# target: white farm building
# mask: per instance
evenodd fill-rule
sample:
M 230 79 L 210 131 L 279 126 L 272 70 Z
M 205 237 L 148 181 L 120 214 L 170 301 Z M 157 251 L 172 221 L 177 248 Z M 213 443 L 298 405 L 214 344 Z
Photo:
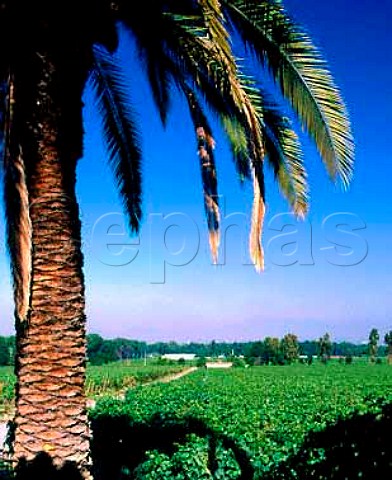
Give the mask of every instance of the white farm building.
M 177 361 L 181 359 L 185 359 L 183 360 L 188 361 L 194 360 L 196 356 L 195 354 L 183 353 L 177 353 L 175 354 L 163 354 L 161 358 L 168 360 Z

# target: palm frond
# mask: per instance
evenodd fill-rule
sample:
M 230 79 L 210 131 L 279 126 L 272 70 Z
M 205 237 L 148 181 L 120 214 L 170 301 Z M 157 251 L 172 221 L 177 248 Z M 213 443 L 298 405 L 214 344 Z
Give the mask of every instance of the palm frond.
M 224 112 L 226 116 L 232 113 L 234 118 L 243 126 L 246 136 L 249 162 L 253 171 L 254 185 L 254 196 L 250 242 L 250 257 L 259 271 L 263 268 L 263 252 L 261 244 L 262 223 L 264 219 L 265 203 L 265 191 L 263 171 L 264 145 L 260 121 L 260 112 L 257 112 L 252 101 L 252 91 L 247 89 L 245 76 L 240 74 L 237 68 L 235 59 L 228 45 L 226 35 L 221 31 L 219 41 L 213 42 L 208 38 L 195 35 L 186 41 L 186 50 L 183 56 L 190 70 L 196 69 L 193 77 L 197 86 L 204 95 L 209 105 L 216 107 L 218 112 Z M 221 22 L 219 11 L 209 9 L 209 16 L 216 15 L 215 22 Z M 209 31 L 212 38 L 217 34 L 218 29 L 210 27 Z
M 160 41 L 154 40 L 147 30 L 143 28 L 141 19 L 127 11 L 123 12 L 122 19 L 135 38 L 143 65 L 147 68 L 148 64 L 158 60 L 161 74 L 172 78 L 173 84 L 179 85 L 181 90 L 188 83 L 193 85 L 222 123 L 228 137 L 237 171 L 241 180 L 250 178 L 249 163 L 249 154 L 245 129 L 242 123 L 243 113 L 236 105 L 230 90 L 230 83 L 225 72 L 227 62 L 234 73 L 236 68 L 228 43 L 227 33 L 220 24 L 222 18 L 215 2 L 206 1 L 201 3 L 201 8 L 194 2 L 182 2 L 174 6 L 187 10 L 187 14 L 177 11 L 153 12 L 150 16 Z M 159 94 L 154 93 L 158 79 L 150 82 L 157 105 L 159 104 Z M 213 43 L 218 40 L 224 54 L 215 46 L 213 53 L 212 63 L 209 64 Z M 142 8 L 149 11 L 157 7 L 153 1 Z M 200 15 L 200 10 L 204 12 L 204 16 Z
M 168 58 L 165 51 L 165 44 L 159 32 L 164 26 L 154 27 L 159 30 L 152 36 L 149 30 L 142 28 L 141 21 L 137 22 L 137 18 L 132 21 L 133 30 L 140 61 L 142 66 L 145 70 L 154 101 L 163 125 L 165 126 L 170 105 L 171 84 L 173 79 L 173 69 L 175 72 L 175 65 Z M 164 23 L 159 19 L 160 24 Z
M 240 180 L 242 182 L 247 179 L 251 179 L 250 162 L 248 144 L 248 140 L 246 130 L 242 124 L 238 120 L 235 116 L 231 116 L 221 112 L 219 116 L 229 142 L 230 147 L 236 170 Z
M 109 162 L 113 170 L 125 209 L 129 217 L 130 227 L 133 232 L 137 232 L 140 226 L 141 214 L 141 154 L 139 137 L 133 117 L 133 113 L 126 96 L 124 78 L 113 56 L 102 47 L 95 46 L 94 51 L 94 60 L 90 78 L 93 89 L 95 93 L 99 110 L 102 116 L 103 128 L 109 155 Z
M 262 103 L 263 113 L 262 127 L 264 135 L 266 158 L 273 169 L 282 195 L 286 198 L 294 213 L 303 219 L 307 214 L 309 201 L 308 196 L 308 191 L 307 174 L 304 165 L 303 151 L 298 137 L 292 126 L 290 121 L 281 111 L 277 105 L 264 94 Z
M 222 94 L 226 98 L 231 98 L 232 104 L 237 116 L 245 127 L 248 147 L 248 155 L 253 175 L 254 195 L 251 222 L 251 228 L 249 244 L 250 256 L 258 272 L 264 269 L 264 254 L 261 241 L 263 225 L 265 214 L 265 188 L 263 170 L 263 163 L 265 152 L 262 131 L 260 126 L 261 112 L 256 110 L 252 97 L 253 91 L 247 88 L 247 77 L 238 71 L 235 60 L 230 51 L 224 43 L 224 49 L 219 46 L 224 42 L 223 33 L 218 43 L 215 42 L 213 48 L 217 50 L 217 54 L 220 61 L 215 67 L 219 67 L 213 71 L 214 76 L 218 73 L 223 85 L 227 85 L 228 89 L 223 89 Z M 209 68 L 211 73 L 211 67 L 213 62 L 211 62 Z
M 174 61 L 169 53 L 170 49 L 167 43 L 167 39 L 173 37 L 172 27 L 179 21 L 186 28 L 187 23 L 191 26 L 194 32 L 199 28 L 199 33 L 207 31 L 202 21 L 201 9 L 197 2 L 190 0 L 159 2 L 152 0 L 145 0 L 139 3 L 136 9 L 133 3 L 126 0 L 120 0 L 116 5 L 117 18 L 134 39 L 138 52 L 140 61 L 146 72 L 155 104 L 160 115 L 163 125 L 165 125 L 170 104 L 171 86 L 177 82 L 182 83 L 182 73 L 179 67 L 180 62 Z
M 351 181 L 354 158 L 354 148 L 350 125 L 345 105 L 326 64 L 319 51 L 313 44 L 308 34 L 292 21 L 278 1 L 240 0 L 221 0 L 222 7 L 246 44 L 252 48 L 263 65 L 269 69 L 281 88 L 283 94 L 289 101 L 304 127 L 314 141 L 332 179 L 341 178 L 345 186 Z
M 210 247 L 214 263 L 218 262 L 218 250 L 220 242 L 220 214 L 218 198 L 217 177 L 215 161 L 213 152 L 215 144 L 210 126 L 204 113 L 194 93 L 191 89 L 187 88 L 184 93 L 186 94 L 193 123 L 195 128 L 198 146 L 198 152 L 200 160 L 200 165 L 204 198 L 204 205 L 209 233 L 209 239 Z
M 7 99 L 5 107 L 4 128 L 5 133 L 4 138 L 3 174 L 7 243 L 10 258 L 13 283 L 15 310 L 15 315 L 19 322 L 26 322 L 30 306 L 30 290 L 32 263 L 32 230 L 29 213 L 29 197 L 27 188 L 25 166 L 19 144 L 18 144 L 15 130 L 14 113 L 13 79 L 10 74 L 7 84 Z
M 252 102 L 252 92 L 246 90 L 246 77 L 239 74 L 235 57 L 232 52 L 227 31 L 219 4 L 216 0 L 201 0 L 197 2 L 169 2 L 171 6 L 179 7 L 171 12 L 169 8 L 158 16 L 153 14 L 154 29 L 164 34 L 162 45 L 162 57 L 166 57 L 166 64 L 172 63 L 176 69 L 174 79 L 180 85 L 185 83 L 201 96 L 209 108 L 216 113 L 223 125 L 230 141 L 236 164 L 242 178 L 249 177 L 251 171 L 256 182 L 252 234 L 252 257 L 260 268 L 262 263 L 261 237 L 257 239 L 257 232 L 261 233 L 262 225 L 255 226 L 257 221 L 261 222 L 264 216 L 264 181 L 263 174 L 264 142 L 260 119 L 260 112 L 256 111 Z M 141 40 L 145 34 L 136 20 L 127 12 L 124 16 L 126 25 Z M 186 13 L 180 11 L 184 4 L 191 4 L 200 8 L 202 15 L 189 7 Z M 234 135 L 236 125 L 241 126 Z M 154 2 L 148 2 L 152 9 Z
M 163 125 L 165 126 L 170 105 L 170 96 L 171 76 L 168 69 L 163 62 L 163 57 L 155 58 L 150 54 L 147 58 L 147 74 L 154 101 L 160 116 Z
M 224 19 L 221 9 L 220 4 L 218 0 L 199 0 L 198 3 L 202 10 L 203 17 L 206 27 L 208 36 L 220 56 L 222 61 L 230 71 L 235 71 L 236 67 L 236 63 L 231 48 L 229 41 L 229 34 L 223 23 Z
M 295 215 L 300 218 L 305 218 L 309 209 L 309 192 L 307 178 L 307 173 L 303 161 L 302 149 L 297 135 L 293 129 L 288 125 L 283 124 L 275 134 L 270 128 L 266 132 L 266 155 L 275 173 L 281 193 L 287 200 Z

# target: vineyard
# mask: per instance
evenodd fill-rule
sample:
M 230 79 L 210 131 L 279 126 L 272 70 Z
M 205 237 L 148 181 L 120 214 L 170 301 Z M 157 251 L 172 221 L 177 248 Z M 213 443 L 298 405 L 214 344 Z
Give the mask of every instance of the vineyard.
M 163 377 L 180 372 L 187 366 L 176 364 L 161 364 L 159 361 L 149 360 L 146 366 L 142 360 L 127 361 L 112 363 L 100 366 L 89 366 L 87 370 L 86 393 L 89 397 L 96 397 L 104 394 L 109 395 L 116 395 L 125 391 L 126 389 L 154 381 Z M 14 394 L 15 378 L 12 367 L 0 367 L 0 417 L 11 410 L 14 398 Z
M 96 459 L 96 480 L 133 478 L 149 480 L 242 479 L 283 479 L 308 478 L 331 479 L 375 478 L 387 468 L 392 473 L 392 453 L 389 439 L 392 426 L 389 404 L 392 400 L 392 369 L 385 365 L 327 365 L 276 367 L 257 367 L 227 371 L 199 371 L 177 382 L 130 389 L 124 402 L 106 398 L 90 413 L 94 430 L 93 454 Z
M 231 480 L 357 479 L 392 478 L 392 446 L 389 438 L 392 427 L 392 370 L 391 366 L 356 362 L 352 365 L 316 363 L 312 365 L 270 366 L 216 370 L 201 369 L 179 380 L 169 383 L 153 382 L 188 368 L 183 365 L 160 365 L 158 361 L 146 365 L 141 361 L 128 362 L 88 368 L 87 394 L 100 400 L 90 414 L 93 433 L 92 450 L 95 480 L 210 480 L 214 479 Z M 14 377 L 11 368 L 1 368 L 0 373 L 0 394 L 2 413 L 9 411 L 13 401 Z M 118 399 L 118 392 L 126 393 L 123 400 Z
M 151 361 L 146 365 L 141 361 L 131 361 L 127 362 L 117 362 L 100 366 L 92 366 L 88 367 L 87 371 L 86 392 L 87 396 L 106 395 L 115 394 L 123 391 L 129 388 L 145 384 L 179 372 L 185 368 L 184 365 L 176 364 L 160 364 L 156 361 Z

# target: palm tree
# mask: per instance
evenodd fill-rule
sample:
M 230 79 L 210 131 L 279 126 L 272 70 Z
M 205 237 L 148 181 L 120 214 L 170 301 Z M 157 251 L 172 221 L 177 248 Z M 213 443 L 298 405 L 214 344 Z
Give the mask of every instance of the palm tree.
M 128 216 L 131 231 L 138 231 L 141 219 L 141 156 L 138 133 L 124 78 L 114 54 L 117 47 L 119 27 L 125 30 L 135 39 L 161 119 L 165 123 L 172 95 L 179 94 L 186 98 L 195 130 L 212 255 L 216 260 L 219 244 L 219 210 L 213 134 L 207 118 L 211 112 L 217 115 L 227 135 L 240 180 L 251 180 L 254 190 L 250 252 L 257 269 L 264 267 L 261 237 L 265 206 L 264 163 L 272 167 L 282 192 L 297 215 L 304 216 L 307 211 L 307 180 L 300 143 L 291 123 L 280 106 L 235 58 L 230 41 L 232 27 L 258 59 L 262 68 L 275 80 L 305 130 L 314 141 L 332 179 L 341 179 L 346 186 L 352 175 L 353 145 L 345 106 L 324 61 L 306 33 L 290 19 L 279 1 L 239 0 L 145 0 L 136 3 L 130 0 L 92 0 L 59 2 L 4 0 L 0 4 L 0 82 L 3 94 L 4 152 L 3 174 L 8 243 L 14 287 L 17 351 L 16 369 L 17 379 L 14 454 L 16 460 L 35 458 L 39 452 L 46 451 L 59 466 L 67 460 L 74 462 L 85 477 L 89 477 L 89 431 L 84 392 L 86 339 L 85 334 L 84 291 L 78 205 L 75 194 L 76 164 L 82 153 L 82 94 L 87 81 L 91 83 L 102 118 L 103 131 L 108 147 L 108 157 Z M 22 31 L 24 41 L 9 41 Z

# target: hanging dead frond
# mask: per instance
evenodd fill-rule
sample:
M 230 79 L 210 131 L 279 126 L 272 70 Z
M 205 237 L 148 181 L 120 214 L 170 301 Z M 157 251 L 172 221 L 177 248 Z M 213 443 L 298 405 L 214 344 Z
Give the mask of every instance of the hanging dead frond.
M 15 314 L 18 321 L 23 322 L 27 320 L 30 306 L 30 295 L 32 260 L 32 230 L 29 212 L 29 197 L 27 187 L 25 166 L 22 153 L 17 139 L 14 118 L 14 112 L 15 104 L 13 79 L 11 74 L 8 79 L 8 89 L 5 122 L 3 172 L 5 212 L 8 250 L 10 255 L 14 294 Z
M 217 264 L 218 258 L 218 252 L 220 241 L 220 214 L 218 198 L 217 177 L 214 153 L 215 142 L 213 138 L 211 130 L 206 117 L 194 93 L 189 88 L 185 90 L 193 123 L 195 128 L 197 140 L 204 199 L 204 205 L 209 233 L 209 241 L 213 262 Z
M 264 252 L 261 241 L 265 215 L 265 204 L 264 177 L 262 168 L 257 168 L 253 170 L 253 188 L 254 192 L 250 236 L 250 255 L 257 271 L 259 272 L 264 269 Z

